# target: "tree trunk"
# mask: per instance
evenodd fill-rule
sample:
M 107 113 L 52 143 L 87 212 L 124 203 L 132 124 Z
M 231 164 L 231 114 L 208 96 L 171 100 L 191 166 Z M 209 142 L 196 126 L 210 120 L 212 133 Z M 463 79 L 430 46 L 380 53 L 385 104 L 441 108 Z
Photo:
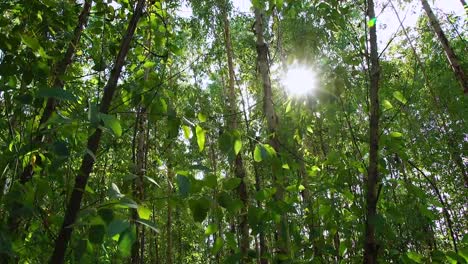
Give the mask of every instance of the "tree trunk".
M 378 152 L 379 148 L 378 144 L 379 138 L 379 99 L 378 94 L 379 88 L 380 70 L 377 43 L 377 34 L 376 25 L 370 26 L 370 86 L 370 125 L 369 132 L 370 136 L 369 165 L 368 169 L 366 202 L 367 208 L 365 224 L 365 235 L 364 258 L 363 264 L 373 264 L 377 263 L 378 247 L 375 235 L 375 223 L 378 195 L 378 185 L 379 181 L 378 176 Z M 368 0 L 368 15 L 369 19 L 375 19 L 374 0 Z
M 94 133 L 88 137 L 87 146 L 88 152 L 84 155 L 80 169 L 76 177 L 74 186 L 69 203 L 68 203 L 63 223 L 55 242 L 54 250 L 49 262 L 55 264 L 63 264 L 66 251 L 71 235 L 73 229 L 73 225 L 77 217 L 80 208 L 84 190 L 95 162 L 94 158 L 96 154 L 102 135 L 102 129 L 97 127 Z M 124 37 L 121 43 L 119 52 L 115 60 L 114 66 L 111 72 L 108 82 L 104 88 L 104 92 L 100 107 L 100 113 L 107 114 L 112 101 L 113 96 L 116 90 L 118 80 L 127 54 L 130 48 L 130 44 L 136 29 L 139 20 L 143 12 L 143 8 L 145 4 L 145 0 L 139 0 L 136 5 L 133 15 L 131 19 Z
M 443 48 L 452 69 L 456 78 L 465 94 L 468 94 L 468 80 L 459 60 L 451 46 L 440 25 L 436 17 L 427 1 L 428 0 L 421 0 L 424 9 L 429 19 L 431 25 Z
M 53 83 L 53 88 L 58 89 L 63 89 L 64 85 L 62 78 L 66 71 L 68 67 L 72 62 L 76 49 L 79 44 L 83 30 L 88 20 L 89 15 L 92 4 L 92 0 L 86 0 L 84 3 L 83 8 L 79 16 L 78 23 L 74 31 L 73 37 L 70 42 L 64 57 L 56 66 L 52 77 Z M 55 97 L 48 97 L 45 108 L 41 116 L 38 127 L 39 128 L 48 121 L 52 114 L 55 110 L 57 103 Z M 24 184 L 29 181 L 32 177 L 33 173 L 33 169 L 32 165 L 28 165 L 22 172 L 20 176 L 20 183 Z M 30 145 L 34 146 L 40 143 L 44 140 L 43 136 L 39 133 L 40 134 L 34 136 Z
M 452 219 L 448 210 L 448 206 L 446 200 L 442 195 L 439 189 L 436 184 L 436 180 L 429 178 L 431 177 L 427 175 L 412 162 L 408 160 L 408 163 L 420 173 L 428 182 L 436 194 L 439 201 L 442 205 L 442 212 L 445 218 L 449 232 L 450 235 L 452 240 L 453 246 L 455 252 L 458 253 L 458 250 L 457 241 L 453 226 Z
M 171 264 L 173 263 L 172 234 L 172 205 L 170 200 L 172 196 L 173 192 L 173 188 L 172 186 L 174 175 L 174 171 L 172 165 L 173 164 L 168 163 L 167 170 L 168 197 L 167 214 L 166 236 L 166 262 L 167 264 Z
M 247 215 L 248 201 L 248 195 L 245 180 L 246 174 L 241 153 L 240 151 L 235 157 L 234 170 L 235 177 L 239 178 L 241 181 L 237 189 L 238 195 L 243 204 L 240 215 L 239 225 L 240 237 L 240 243 L 241 263 L 248 262 L 247 255 L 249 247 L 249 231 Z M 229 79 L 228 93 L 229 101 L 229 113 L 230 117 L 229 124 L 229 129 L 234 132 L 238 127 L 238 116 L 237 99 L 235 89 L 235 76 L 233 58 L 233 51 L 231 42 L 230 23 L 228 18 L 227 3 L 221 7 L 221 13 L 223 17 L 225 46 L 227 55 Z
M 88 20 L 92 4 L 92 0 L 86 0 L 83 5 L 83 7 L 78 19 L 78 23 L 74 30 L 73 38 L 71 39 L 66 52 L 63 58 L 56 66 L 52 77 L 54 89 L 63 89 L 64 85 L 62 78 L 68 67 L 72 62 L 76 49 L 79 44 L 83 30 Z M 54 97 L 49 97 L 46 103 L 46 106 L 41 116 L 38 127 L 39 128 L 48 121 L 56 107 L 56 101 Z M 17 233 L 21 218 L 14 213 L 10 213 L 7 221 L 9 228 L 13 233 Z M 31 180 L 33 173 L 33 166 L 29 163 L 21 173 L 19 177 L 19 183 L 24 184 Z M 44 140 L 42 134 L 36 134 L 32 139 L 31 146 L 35 146 Z M 15 204 L 12 208 L 20 208 L 21 204 Z M 8 256 L 0 256 L 0 257 L 5 259 Z
M 255 27 L 257 56 L 258 69 L 260 73 L 263 87 L 263 108 L 267 123 L 269 137 L 269 143 L 275 150 L 278 155 L 280 155 L 280 143 L 277 132 L 278 120 L 274 107 L 269 68 L 268 49 L 263 36 L 264 27 L 263 20 L 264 12 L 258 8 L 255 8 Z M 283 213 L 279 224 L 277 228 L 277 232 L 275 236 L 277 239 L 276 250 L 278 261 L 278 263 L 283 263 L 286 261 L 291 259 L 289 241 L 289 226 L 286 213 Z M 277 190 L 275 194 L 275 201 L 284 201 L 284 187 L 286 183 L 282 169 L 278 162 L 273 162 L 272 169 L 273 181 Z
M 250 105 L 246 105 L 245 99 L 242 95 L 242 91 L 240 88 L 241 96 L 241 101 L 243 108 L 243 114 L 244 120 L 246 127 L 246 132 L 248 136 L 248 139 L 251 156 L 251 160 L 254 161 L 254 151 L 255 147 L 252 139 L 253 135 L 250 128 L 250 122 L 247 115 L 247 109 L 250 109 Z M 267 259 L 268 250 L 267 243 L 265 237 L 265 230 L 259 230 L 258 238 L 259 242 L 258 249 L 258 264 L 268 264 L 268 257 Z M 255 181 L 255 189 L 258 193 L 262 188 L 262 180 L 258 171 L 257 163 L 253 162 L 252 165 L 254 173 Z M 257 208 L 263 208 L 261 201 L 257 200 Z
M 138 112 L 136 126 L 136 161 L 134 158 L 134 164 L 136 164 L 136 169 L 135 173 L 138 177 L 133 180 L 133 196 L 141 203 L 144 199 L 144 194 L 143 179 L 145 175 L 146 169 L 146 161 L 145 157 L 146 149 L 146 135 L 147 115 L 146 108 L 141 107 Z M 134 264 L 143 263 L 143 255 L 141 251 L 144 251 L 144 243 L 138 240 L 143 240 L 144 236 L 143 237 L 144 226 L 137 226 L 136 231 L 136 242 L 132 245 L 131 263 Z M 132 219 L 137 221 L 138 217 L 138 213 L 135 208 L 132 212 Z M 145 78 L 146 82 L 149 71 L 150 70 L 146 69 Z

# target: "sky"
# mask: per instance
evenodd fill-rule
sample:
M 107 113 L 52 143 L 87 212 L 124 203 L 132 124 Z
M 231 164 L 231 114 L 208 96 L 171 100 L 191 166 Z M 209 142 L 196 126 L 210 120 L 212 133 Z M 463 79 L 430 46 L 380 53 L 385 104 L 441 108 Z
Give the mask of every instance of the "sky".
M 377 7 L 376 9 L 378 28 L 379 50 L 383 49 L 394 34 L 401 30 L 399 23 L 394 11 L 389 4 L 385 9 L 381 7 L 390 1 L 387 0 L 376 0 Z M 398 8 L 397 0 L 392 0 L 398 11 L 400 17 L 403 21 L 405 28 L 412 27 L 416 24 L 418 18 L 423 11 L 420 0 L 414 0 L 404 8 Z M 456 15 L 464 17 L 466 22 L 466 13 L 465 13 L 460 0 L 429 0 L 429 3 L 435 12 L 439 9 L 446 14 L 451 13 L 455 13 Z M 251 12 L 251 0 L 233 0 L 233 4 L 235 9 L 240 12 L 247 13 Z M 183 7 L 179 9 L 178 14 L 180 16 L 188 18 L 192 15 L 191 8 L 185 4 Z M 443 17 L 438 16 L 440 20 Z

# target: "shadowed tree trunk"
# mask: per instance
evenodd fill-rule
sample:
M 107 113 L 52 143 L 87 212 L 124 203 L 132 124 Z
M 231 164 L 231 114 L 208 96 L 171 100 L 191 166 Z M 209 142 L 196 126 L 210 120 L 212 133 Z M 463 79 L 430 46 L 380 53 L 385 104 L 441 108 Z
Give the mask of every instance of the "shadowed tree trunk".
M 268 129 L 268 133 L 270 136 L 269 143 L 274 149 L 279 156 L 280 154 L 280 143 L 277 132 L 278 124 L 278 119 L 274 107 L 269 68 L 268 49 L 263 36 L 264 26 L 264 12 L 258 8 L 255 8 L 255 27 L 257 56 L 257 63 L 263 89 L 263 109 L 266 119 Z M 289 237 L 289 226 L 286 213 L 282 213 L 280 222 L 277 227 L 276 240 L 276 252 L 278 263 L 283 263 L 291 258 L 290 254 Z M 277 190 L 274 197 L 276 201 L 284 201 L 284 186 L 287 186 L 281 166 L 278 162 L 273 162 L 272 167 L 273 182 Z
M 440 25 L 437 18 L 433 12 L 427 0 L 421 0 L 423 7 L 429 19 L 431 25 L 443 48 L 448 60 L 454 74 L 461 87 L 465 94 L 468 94 L 468 80 L 460 62 L 454 51 L 451 46 Z M 464 1 L 461 2 L 465 5 Z
M 92 4 L 92 0 L 86 0 L 84 3 L 83 8 L 79 16 L 78 23 L 74 31 L 73 37 L 70 42 L 64 57 L 55 67 L 52 79 L 53 81 L 53 89 L 63 89 L 64 85 L 63 76 L 65 74 L 68 67 L 72 62 L 76 49 L 79 44 L 83 30 L 88 20 L 89 15 Z M 38 127 L 40 129 L 42 125 L 46 123 L 50 118 L 52 114 L 55 110 L 57 105 L 57 100 L 53 97 L 49 97 L 47 100 L 46 105 L 41 116 L 40 121 Z M 32 165 L 28 165 L 23 171 L 20 176 L 20 183 L 24 184 L 29 181 L 32 177 L 33 173 L 33 169 Z M 40 143 L 44 140 L 44 137 L 39 133 L 32 138 L 31 146 L 34 146 Z
M 373 264 L 377 263 L 378 247 L 375 235 L 375 222 L 378 197 L 378 185 L 379 181 L 378 168 L 378 153 L 379 147 L 378 143 L 379 139 L 379 95 L 378 97 L 380 74 L 379 57 L 377 45 L 377 32 L 375 24 L 369 23 L 370 29 L 370 76 L 370 113 L 369 136 L 370 145 L 369 156 L 369 164 L 366 185 L 366 208 L 365 233 L 364 258 L 363 264 Z M 374 0 L 368 0 L 368 17 L 370 20 L 375 19 Z
M 52 264 L 60 264 L 64 263 L 64 259 L 67 247 L 70 240 L 74 222 L 75 222 L 80 208 L 84 190 L 95 162 L 95 158 L 102 134 L 102 129 L 98 126 L 95 131 L 88 137 L 87 144 L 88 151 L 83 158 L 79 171 L 75 179 L 74 187 L 66 209 L 64 220 L 55 242 L 54 250 L 49 262 Z M 104 88 L 104 92 L 99 109 L 100 113 L 107 114 L 112 101 L 126 56 L 130 48 L 130 44 L 136 29 L 139 20 L 143 12 L 145 0 L 139 0 L 136 5 L 135 9 L 121 43 L 118 55 L 117 56 L 108 81 Z

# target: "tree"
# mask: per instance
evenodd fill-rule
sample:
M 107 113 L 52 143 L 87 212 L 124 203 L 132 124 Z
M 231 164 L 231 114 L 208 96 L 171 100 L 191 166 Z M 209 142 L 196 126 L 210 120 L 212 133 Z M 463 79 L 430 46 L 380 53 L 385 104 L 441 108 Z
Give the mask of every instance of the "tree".
M 276 153 L 280 156 L 280 142 L 278 137 L 279 135 L 277 130 L 278 124 L 278 117 L 274 109 L 273 98 L 269 69 L 268 48 L 264 39 L 264 22 L 265 16 L 260 7 L 255 7 L 255 32 L 256 38 L 257 60 L 258 69 L 263 90 L 263 109 L 265 116 L 269 135 L 269 143 Z M 282 262 L 282 261 L 290 259 L 289 230 L 286 213 L 281 213 L 276 236 L 277 241 L 276 250 L 278 261 Z M 272 166 L 272 172 L 273 176 L 272 180 L 276 188 L 275 199 L 279 204 L 284 200 L 284 186 L 287 182 L 281 172 L 282 169 L 279 160 L 274 160 Z
M 80 169 L 75 179 L 75 183 L 70 200 L 68 204 L 62 226 L 56 239 L 53 253 L 50 259 L 50 263 L 64 263 L 64 259 L 67 247 L 73 230 L 72 226 L 75 222 L 78 214 L 86 185 L 95 162 L 95 158 L 102 134 L 102 129 L 98 127 L 88 138 L 87 147 L 88 151 L 83 158 Z M 139 0 L 136 5 L 132 16 L 129 22 L 126 33 L 122 40 L 119 52 L 115 60 L 114 66 L 108 81 L 105 87 L 99 111 L 100 115 L 107 115 L 112 101 L 113 96 L 116 90 L 118 80 L 128 52 L 130 48 L 130 44 L 136 29 L 139 20 L 143 13 L 143 9 L 145 4 L 145 0 Z
M 464 94 L 468 94 L 468 80 L 465 72 L 461 65 L 459 60 L 450 44 L 441 27 L 429 4 L 428 4 L 427 0 L 421 0 L 423 8 L 427 15 L 429 19 L 431 25 L 443 48 L 453 72 L 461 87 L 464 92 Z
M 379 196 L 379 171 L 378 167 L 379 153 L 379 90 L 380 72 L 379 57 L 377 45 L 377 32 L 375 24 L 376 19 L 373 0 L 368 1 L 367 14 L 369 19 L 370 53 L 369 77 L 370 81 L 369 98 L 370 98 L 369 141 L 370 146 L 369 153 L 369 162 L 368 173 L 366 181 L 366 223 L 364 255 L 364 259 L 363 263 L 371 264 L 378 263 L 377 257 L 379 248 L 376 236 L 376 229 L 375 224 L 377 217 L 377 204 Z

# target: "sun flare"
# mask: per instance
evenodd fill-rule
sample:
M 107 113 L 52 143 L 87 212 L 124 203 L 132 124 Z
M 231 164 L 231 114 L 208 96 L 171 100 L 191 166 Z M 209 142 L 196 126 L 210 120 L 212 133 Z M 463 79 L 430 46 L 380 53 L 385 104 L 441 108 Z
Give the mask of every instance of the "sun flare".
M 284 86 L 288 94 L 289 95 L 298 97 L 307 95 L 312 93 L 317 87 L 317 76 L 315 72 L 312 68 L 300 64 L 294 63 L 288 68 L 286 74 L 281 78 L 281 82 Z

